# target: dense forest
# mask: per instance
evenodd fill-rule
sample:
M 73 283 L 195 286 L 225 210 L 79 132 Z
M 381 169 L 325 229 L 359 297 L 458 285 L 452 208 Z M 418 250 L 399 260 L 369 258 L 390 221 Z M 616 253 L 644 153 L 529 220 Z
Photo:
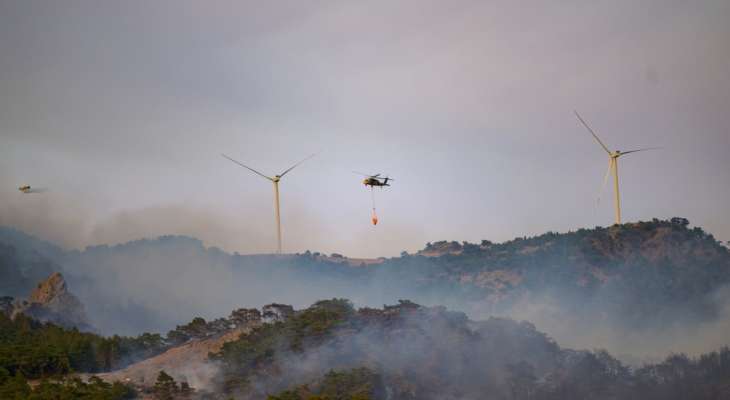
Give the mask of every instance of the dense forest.
M 12 376 L 19 374 L 31 379 L 59 376 L 74 372 L 86 372 L 91 373 L 107 371 L 121 367 L 135 361 L 157 354 L 165 348 L 163 338 L 157 334 L 144 334 L 133 338 L 116 336 L 104 337 L 91 333 L 80 332 L 75 329 L 67 329 L 48 323 L 40 323 L 21 314 L 12 319 L 0 313 L 0 368 Z
M 693 358 L 680 354 L 670 355 L 665 361 L 636 368 L 627 367 L 604 350 L 580 351 L 563 349 L 528 323 L 495 318 L 480 322 L 468 320 L 465 315 L 438 307 L 429 309 L 407 301 L 380 309 L 363 308 L 356 311 L 347 300 L 335 299 L 319 302 L 283 321 L 264 325 L 224 346 L 220 353 L 210 355 L 224 363 L 220 382 L 223 392 L 246 399 L 261 398 L 266 395 L 273 400 L 316 399 L 545 399 L 723 399 L 730 395 L 730 349 L 726 348 Z
M 381 308 L 356 308 L 346 299 L 331 299 L 318 302 L 303 310 L 292 310 L 281 304 L 274 305 L 278 313 L 267 311 L 270 317 L 208 356 L 221 367 L 213 384 L 203 388 L 193 388 L 161 371 L 154 386 L 144 390 L 156 399 L 217 399 L 221 398 L 286 400 L 445 399 L 599 399 L 723 399 L 730 395 L 730 351 L 727 347 L 695 357 L 674 353 L 661 362 L 635 367 L 626 366 L 607 352 L 564 349 L 529 323 L 500 318 L 472 322 L 465 314 L 440 307 L 424 307 L 406 300 Z M 177 344 L 176 340 L 148 334 L 136 338 L 106 337 L 33 321 L 21 314 L 12 319 L 0 316 L 0 399 L 127 399 L 137 396 L 135 388 L 121 383 L 108 383 L 93 377 L 84 382 L 74 373 L 96 373 L 123 365 L 124 357 L 145 358 Z M 221 332 L 221 323 L 197 318 L 169 333 L 169 337 L 195 340 Z M 250 309 L 233 311 L 232 316 L 259 317 L 263 314 Z
M 52 381 L 45 379 L 32 387 L 21 373 L 11 377 L 6 374 L 0 368 L 0 398 L 10 400 L 118 400 L 133 399 L 137 397 L 135 390 L 129 386 L 118 382 L 110 383 L 105 382 L 98 378 L 92 376 L 87 383 L 78 378 L 61 379 Z

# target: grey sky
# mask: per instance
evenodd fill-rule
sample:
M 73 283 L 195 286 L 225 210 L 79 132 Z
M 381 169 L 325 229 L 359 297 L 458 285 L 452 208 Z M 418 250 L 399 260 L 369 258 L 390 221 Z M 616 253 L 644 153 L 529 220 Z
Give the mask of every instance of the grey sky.
M 626 156 L 619 163 L 625 221 L 683 216 L 725 240 L 730 240 L 730 44 L 730 1 L 573 1 L 551 2 L 478 1 L 256 2 L 234 1 L 0 1 L 0 221 L 68 246 L 122 241 L 168 233 L 193 235 L 232 252 L 269 252 L 275 245 L 271 184 L 218 156 L 222 151 L 272 175 L 312 152 L 323 152 L 285 177 L 281 185 L 284 243 L 287 251 L 319 250 L 357 256 L 395 255 L 402 250 L 413 251 L 434 240 L 504 240 L 518 236 L 611 224 L 613 215 L 608 187 L 598 208 L 595 201 L 607 164 L 607 157 L 571 114 L 577 108 L 612 149 L 663 146 L 663 150 Z M 370 226 L 370 195 L 351 170 L 389 173 L 397 180 L 392 188 L 376 194 L 381 224 Z M 22 195 L 15 189 L 22 184 L 48 187 L 46 194 Z

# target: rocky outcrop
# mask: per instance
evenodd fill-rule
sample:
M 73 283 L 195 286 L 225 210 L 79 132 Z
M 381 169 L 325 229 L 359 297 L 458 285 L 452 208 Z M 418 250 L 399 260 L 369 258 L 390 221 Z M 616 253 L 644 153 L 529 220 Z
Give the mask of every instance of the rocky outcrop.
M 52 274 L 45 280 L 39 283 L 36 288 L 32 290 L 29 299 L 30 303 L 35 303 L 47 305 L 57 303 L 62 300 L 66 299 L 74 296 L 69 294 L 66 283 L 63 277 L 60 273 L 56 272 Z
M 69 292 L 63 276 L 56 271 L 36 286 L 32 291 L 28 299 L 15 301 L 12 306 L 4 307 L 8 301 L 3 302 L 3 311 L 12 316 L 22 313 L 34 319 L 44 322 L 49 322 L 66 327 L 74 327 L 86 331 L 95 331 L 89 322 L 83 305 L 76 296 Z

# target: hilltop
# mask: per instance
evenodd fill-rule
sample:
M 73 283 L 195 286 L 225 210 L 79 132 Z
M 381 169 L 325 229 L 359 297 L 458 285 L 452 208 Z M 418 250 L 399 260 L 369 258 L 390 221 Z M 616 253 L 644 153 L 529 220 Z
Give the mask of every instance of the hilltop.
M 603 228 L 586 229 L 560 234 L 551 232 L 530 238 L 519 238 L 499 244 L 485 241 L 479 244 L 448 242 L 439 242 L 428 245 L 412 257 L 419 261 L 426 261 L 432 268 L 431 277 L 447 279 L 486 296 L 489 301 L 497 303 L 517 293 L 555 288 L 572 293 L 587 294 L 610 289 L 647 296 L 647 291 L 660 296 L 660 300 L 675 303 L 690 301 L 730 282 L 730 251 L 710 234 L 697 227 L 689 229 L 687 219 L 676 218 L 670 221 L 637 222 Z

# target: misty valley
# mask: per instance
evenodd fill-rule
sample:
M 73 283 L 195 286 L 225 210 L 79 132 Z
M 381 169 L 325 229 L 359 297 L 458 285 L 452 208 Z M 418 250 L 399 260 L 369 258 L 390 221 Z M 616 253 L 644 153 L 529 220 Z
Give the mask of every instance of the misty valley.
M 434 242 L 415 253 L 392 258 L 352 259 L 339 254 L 233 255 L 189 237 L 174 236 L 68 251 L 12 228 L 0 228 L 0 372 L 0 398 L 179 399 L 723 399 L 730 397 L 730 250 L 711 235 L 680 217 L 520 238 L 501 243 Z

